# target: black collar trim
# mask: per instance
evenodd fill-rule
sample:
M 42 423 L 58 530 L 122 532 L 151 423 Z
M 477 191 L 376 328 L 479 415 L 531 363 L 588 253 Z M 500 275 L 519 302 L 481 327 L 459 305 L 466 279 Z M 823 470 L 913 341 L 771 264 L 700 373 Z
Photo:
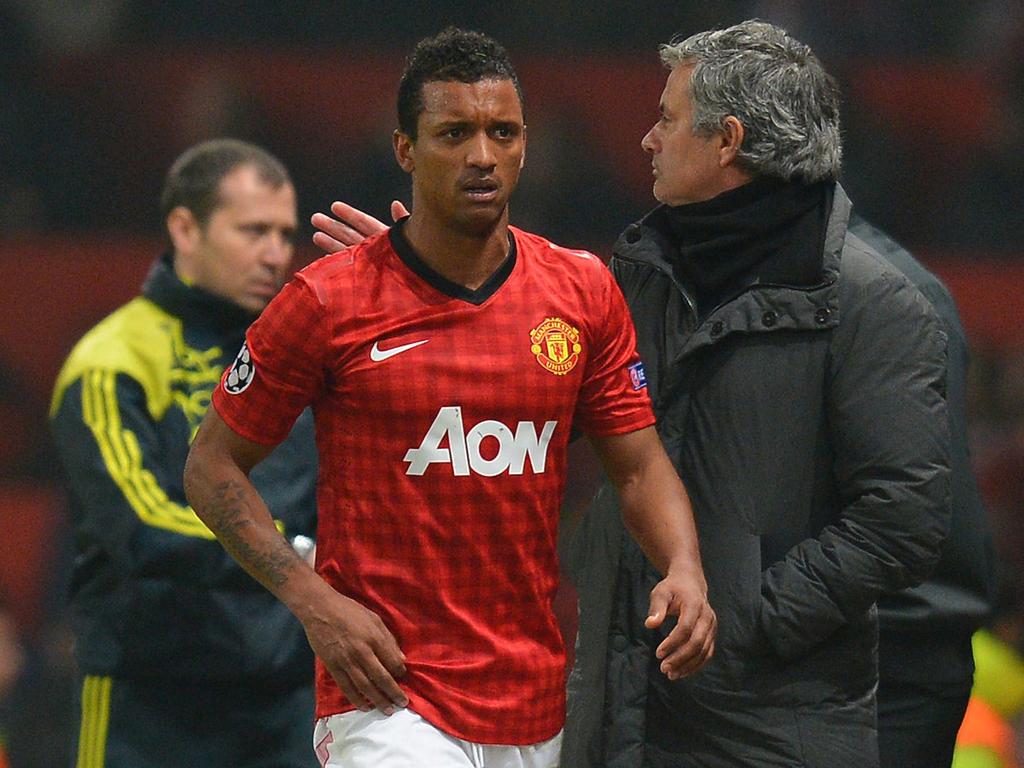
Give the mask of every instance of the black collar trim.
M 219 333 L 242 333 L 259 316 L 227 300 L 195 286 L 186 285 L 174 271 L 173 255 L 166 251 L 153 265 L 143 285 L 142 294 L 169 313 L 181 319 L 186 325 L 210 328 Z
M 509 231 L 509 249 L 507 257 L 494 273 L 477 289 L 470 289 L 448 279 L 429 266 L 418 256 L 406 237 L 403 231 L 407 218 L 396 223 L 389 231 L 389 236 L 392 247 L 402 262 L 418 276 L 438 291 L 452 298 L 479 306 L 488 300 L 510 277 L 517 261 L 517 248 L 515 239 Z

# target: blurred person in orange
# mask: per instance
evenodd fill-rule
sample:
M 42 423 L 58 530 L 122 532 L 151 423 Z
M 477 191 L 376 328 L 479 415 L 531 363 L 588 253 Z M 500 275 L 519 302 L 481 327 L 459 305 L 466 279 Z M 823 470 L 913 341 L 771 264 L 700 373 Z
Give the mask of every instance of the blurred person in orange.
M 1021 611 L 1017 582 L 1007 572 L 1001 584 L 999 600 L 987 627 L 976 632 L 973 642 L 976 671 L 974 685 L 965 716 L 957 737 L 952 768 L 1017 768 L 1021 765 L 1018 746 L 1020 737 L 1014 727 L 1024 710 L 1024 616 Z

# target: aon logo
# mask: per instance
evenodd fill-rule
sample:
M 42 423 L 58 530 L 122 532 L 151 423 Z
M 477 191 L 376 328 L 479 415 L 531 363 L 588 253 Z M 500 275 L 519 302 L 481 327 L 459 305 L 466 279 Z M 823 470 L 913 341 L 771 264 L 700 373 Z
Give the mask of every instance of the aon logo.
M 403 460 L 409 464 L 405 474 L 417 476 L 423 475 L 431 463 L 451 464 L 454 476 L 466 476 L 472 473 L 492 477 L 507 471 L 510 475 L 522 475 L 527 458 L 535 475 L 544 472 L 549 444 L 558 421 L 546 421 L 538 436 L 534 422 L 519 421 L 514 432 L 500 421 L 486 420 L 465 431 L 460 407 L 450 406 L 441 408 L 419 446 L 407 451 Z M 481 451 L 481 445 L 488 436 L 497 440 L 498 450 L 492 458 L 485 458 Z M 448 448 L 440 447 L 447 438 Z

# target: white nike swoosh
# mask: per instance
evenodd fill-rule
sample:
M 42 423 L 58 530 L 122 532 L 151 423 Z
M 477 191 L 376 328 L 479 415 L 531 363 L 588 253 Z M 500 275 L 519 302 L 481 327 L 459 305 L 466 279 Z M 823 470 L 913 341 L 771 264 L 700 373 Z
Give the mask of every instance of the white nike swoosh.
M 370 352 L 370 359 L 375 362 L 380 362 L 426 343 L 430 340 L 427 339 L 384 350 L 380 350 L 376 341 L 373 345 Z

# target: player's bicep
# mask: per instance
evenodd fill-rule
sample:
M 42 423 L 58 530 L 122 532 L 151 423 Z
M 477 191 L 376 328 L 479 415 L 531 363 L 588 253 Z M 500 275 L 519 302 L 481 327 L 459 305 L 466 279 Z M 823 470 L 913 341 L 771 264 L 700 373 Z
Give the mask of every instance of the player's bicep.
M 221 464 L 226 462 L 247 474 L 271 452 L 275 446 L 254 441 L 240 434 L 225 422 L 215 408 L 209 408 L 194 440 L 189 457 L 189 464 L 200 463 L 212 463 Z
M 662 444 L 654 427 L 650 426 L 627 433 L 601 436 L 590 434 L 589 439 L 600 459 L 606 474 L 615 487 L 620 490 L 628 487 L 649 472 L 652 467 L 659 467 L 659 462 L 667 461 Z

